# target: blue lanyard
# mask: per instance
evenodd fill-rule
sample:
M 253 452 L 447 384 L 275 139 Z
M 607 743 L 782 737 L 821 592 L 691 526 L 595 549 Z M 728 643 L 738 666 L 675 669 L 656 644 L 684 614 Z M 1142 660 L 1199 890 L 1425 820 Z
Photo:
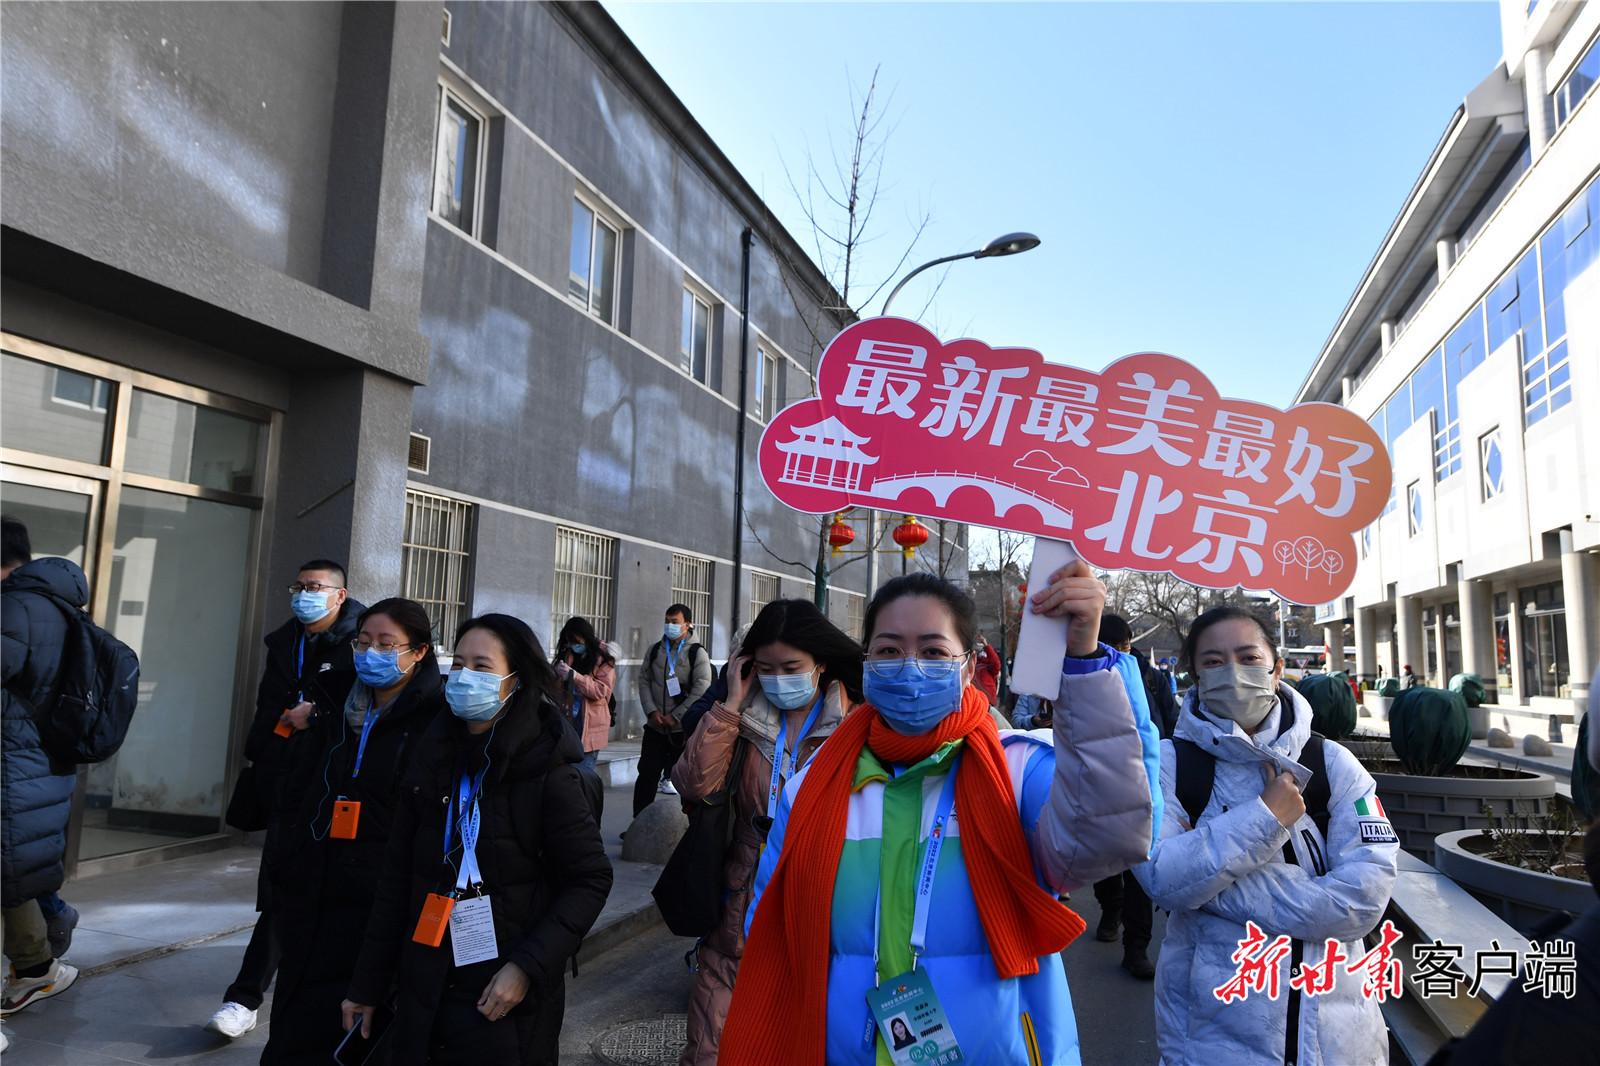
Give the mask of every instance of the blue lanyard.
M 370 733 L 379 716 L 379 708 L 375 704 L 368 709 L 364 718 L 353 770 L 351 776 L 353 780 L 359 775 Z
M 767 808 L 767 818 L 775 820 L 778 800 L 781 791 L 788 713 L 776 708 L 779 712 L 780 726 L 775 744 Z M 810 734 L 819 717 L 825 701 L 825 694 L 820 692 L 811 711 L 794 743 L 794 750 L 790 762 L 788 775 L 791 779 L 799 769 L 800 746 Z
M 487 769 L 479 772 L 475 779 L 464 771 L 461 776 L 457 803 L 448 813 L 444 830 L 444 853 L 447 861 L 451 852 L 453 827 L 459 820 L 462 842 L 463 854 L 456 884 L 457 890 L 464 890 L 473 884 L 481 884 L 482 879 L 475 852 L 480 823 L 479 798 Z
M 670 640 L 664 640 L 668 669 L 668 675 L 675 675 L 677 671 L 677 656 L 682 652 L 686 636 L 677 641 L 677 646 L 676 650 Z
M 296 676 L 297 686 L 303 686 L 297 689 L 297 703 L 304 702 L 303 680 L 304 670 L 304 658 L 306 639 L 304 632 L 302 632 L 297 643 L 296 662 Z
M 944 842 L 944 830 L 949 818 L 953 814 L 955 782 L 960 758 L 959 752 L 952 760 L 936 808 L 924 860 L 915 887 L 915 900 L 911 935 L 912 971 L 916 970 L 918 961 L 926 946 L 926 933 L 938 858 Z M 877 972 L 880 925 L 882 884 L 880 875 L 874 907 L 873 945 L 875 982 L 881 979 Z

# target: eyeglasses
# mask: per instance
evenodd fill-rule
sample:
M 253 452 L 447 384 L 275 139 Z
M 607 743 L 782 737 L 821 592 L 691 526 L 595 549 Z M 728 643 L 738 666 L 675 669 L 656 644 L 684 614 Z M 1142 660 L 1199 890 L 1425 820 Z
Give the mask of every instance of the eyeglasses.
M 914 670 L 924 676 L 946 675 L 950 671 L 957 670 L 971 653 L 952 654 L 947 649 L 925 648 L 917 656 L 907 656 L 897 648 L 881 648 L 872 650 L 864 664 L 866 671 L 882 678 L 893 678 L 901 676 L 907 671 Z
M 338 591 L 343 586 L 335 586 L 314 582 L 305 583 L 295 582 L 287 586 L 288 591 L 295 594 L 306 592 L 316 593 Z
M 409 650 L 417 646 L 413 644 L 376 643 L 358 638 L 351 641 L 351 648 L 358 653 L 363 653 L 374 650 L 384 654 Z

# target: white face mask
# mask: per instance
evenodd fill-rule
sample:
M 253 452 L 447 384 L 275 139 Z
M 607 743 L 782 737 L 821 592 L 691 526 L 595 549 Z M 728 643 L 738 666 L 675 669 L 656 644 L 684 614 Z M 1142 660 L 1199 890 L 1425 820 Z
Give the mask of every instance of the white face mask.
M 1272 667 L 1226 664 L 1202 669 L 1197 672 L 1200 698 L 1206 709 L 1216 716 L 1236 722 L 1247 732 L 1253 730 L 1270 712 L 1277 698 L 1274 671 Z

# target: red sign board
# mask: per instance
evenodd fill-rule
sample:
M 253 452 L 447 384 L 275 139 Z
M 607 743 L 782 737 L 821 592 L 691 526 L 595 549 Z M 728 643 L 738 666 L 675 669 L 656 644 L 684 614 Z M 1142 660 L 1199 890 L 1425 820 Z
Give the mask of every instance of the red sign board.
M 1045 361 L 1036 350 L 994 347 L 969 339 L 944 343 L 913 321 L 880 317 L 852 324 L 828 345 L 818 369 L 818 396 L 793 403 L 772 419 L 760 442 L 759 463 L 764 482 L 781 503 L 817 515 L 857 505 L 1068 540 L 1085 559 L 1101 568 L 1165 571 L 1200 586 L 1270 591 L 1298 603 L 1322 603 L 1340 596 L 1354 578 L 1354 536 L 1379 515 L 1390 492 L 1391 471 L 1384 445 L 1366 421 L 1336 404 L 1310 403 L 1286 409 L 1221 396 L 1196 366 L 1166 354 L 1126 355 L 1099 373 Z

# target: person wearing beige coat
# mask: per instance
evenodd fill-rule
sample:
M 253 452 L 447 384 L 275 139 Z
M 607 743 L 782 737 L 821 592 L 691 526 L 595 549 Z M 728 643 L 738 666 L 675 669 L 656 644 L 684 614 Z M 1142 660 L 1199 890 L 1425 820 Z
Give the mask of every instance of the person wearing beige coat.
M 699 943 L 697 976 L 688 1007 L 687 1042 L 679 1066 L 714 1066 L 744 946 L 744 919 L 756 867 L 770 822 L 774 758 L 779 758 L 778 790 L 804 765 L 860 699 L 861 653 L 859 646 L 829 622 L 809 601 L 779 600 L 764 607 L 727 670 L 728 698 L 714 704 L 699 722 L 671 776 L 687 807 L 722 790 L 740 745 L 747 747 L 737 781 L 730 783 L 735 833 L 726 855 L 723 884 L 727 894 L 718 926 Z

